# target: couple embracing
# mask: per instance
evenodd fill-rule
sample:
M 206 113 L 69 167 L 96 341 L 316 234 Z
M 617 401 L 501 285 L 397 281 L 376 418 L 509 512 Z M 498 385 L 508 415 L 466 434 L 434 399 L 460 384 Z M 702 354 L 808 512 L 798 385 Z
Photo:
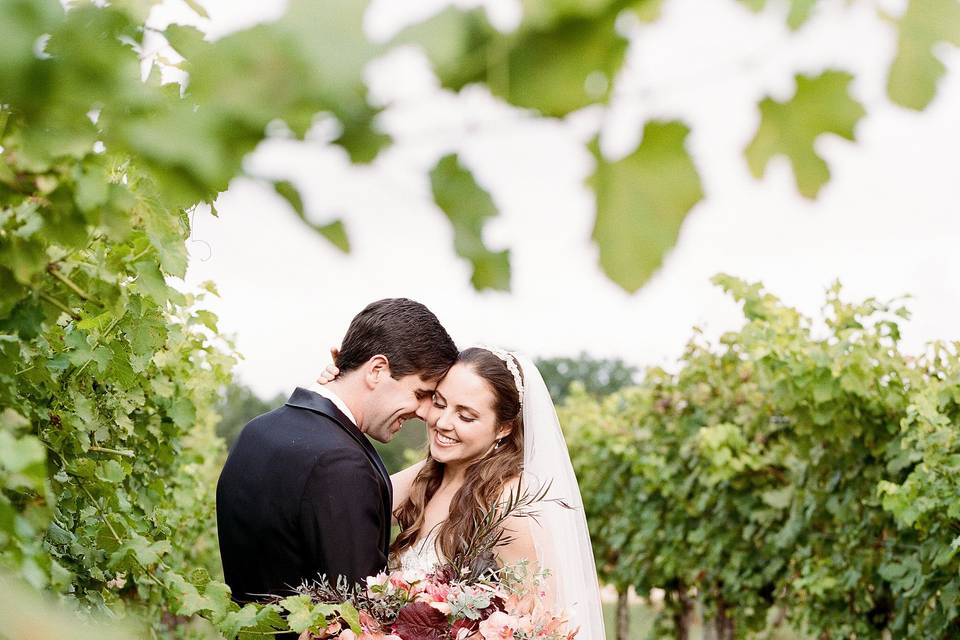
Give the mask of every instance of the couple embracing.
M 505 523 L 505 543 L 495 549 L 498 564 L 523 562 L 548 576 L 541 596 L 553 607 L 567 611 L 581 639 L 602 640 L 604 636 L 597 578 L 580 493 L 550 394 L 536 366 L 527 357 L 490 347 L 473 347 L 459 352 L 438 319 L 423 304 L 400 298 L 373 302 L 352 320 L 332 366 L 310 388 L 297 388 L 284 405 L 247 423 L 229 454 L 217 487 L 218 532 L 225 579 L 239 603 L 289 594 L 298 584 L 325 576 L 335 583 L 339 576 L 358 584 L 388 567 L 431 572 L 457 553 L 489 508 L 520 492 L 546 491 L 550 499 L 538 504 L 536 517 L 512 516 Z M 409 419 L 416 417 L 426 422 L 430 444 L 425 459 L 391 476 L 368 438 L 388 443 Z M 391 524 L 399 525 L 399 533 L 391 543 Z

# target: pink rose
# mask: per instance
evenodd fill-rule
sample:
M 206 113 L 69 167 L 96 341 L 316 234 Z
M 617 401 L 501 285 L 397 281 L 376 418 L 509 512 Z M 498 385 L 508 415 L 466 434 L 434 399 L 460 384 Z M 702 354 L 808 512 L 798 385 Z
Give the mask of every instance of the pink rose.
M 388 580 L 390 585 L 396 589 L 406 591 L 409 589 L 409 584 L 404 581 L 403 577 L 401 572 L 395 571 L 389 575 Z
M 518 619 L 500 611 L 496 611 L 480 623 L 479 627 L 479 631 L 482 637 L 486 640 L 512 640 L 515 631 L 519 625 Z
M 427 583 L 425 590 L 433 602 L 442 602 L 446 600 L 450 592 L 449 586 L 445 584 L 439 584 Z

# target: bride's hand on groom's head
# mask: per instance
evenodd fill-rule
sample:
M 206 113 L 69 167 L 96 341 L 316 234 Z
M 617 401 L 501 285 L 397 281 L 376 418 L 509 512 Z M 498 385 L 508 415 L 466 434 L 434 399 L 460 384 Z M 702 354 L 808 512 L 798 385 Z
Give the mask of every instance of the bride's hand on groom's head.
M 320 384 L 326 384 L 336 379 L 340 372 L 339 368 L 334 364 L 332 363 L 327 365 L 316 381 Z M 331 357 L 335 363 L 339 354 L 339 350 L 335 347 L 330 349 Z

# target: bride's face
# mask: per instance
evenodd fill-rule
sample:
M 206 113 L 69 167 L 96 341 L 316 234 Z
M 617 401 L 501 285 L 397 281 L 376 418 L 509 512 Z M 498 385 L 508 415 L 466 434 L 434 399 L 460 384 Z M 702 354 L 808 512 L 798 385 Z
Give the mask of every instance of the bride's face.
M 510 429 L 499 429 L 494 408 L 495 396 L 489 384 L 468 365 L 458 363 L 452 367 L 439 384 L 434 394 L 432 405 L 426 414 L 430 440 L 430 451 L 433 458 L 441 463 L 466 463 L 483 456 L 493 447 L 497 439 L 507 434 Z

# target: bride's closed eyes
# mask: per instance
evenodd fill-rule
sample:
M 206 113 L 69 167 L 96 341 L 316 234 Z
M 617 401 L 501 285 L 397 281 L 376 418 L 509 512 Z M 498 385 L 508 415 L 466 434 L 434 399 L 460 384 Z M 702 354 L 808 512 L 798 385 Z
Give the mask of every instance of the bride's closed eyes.
M 433 392 L 433 403 L 434 407 L 440 410 L 446 409 L 447 405 L 446 402 L 438 392 Z M 462 421 L 468 423 L 476 421 L 476 418 L 466 415 L 461 410 L 458 414 L 458 418 Z M 467 408 L 461 406 L 460 409 Z

